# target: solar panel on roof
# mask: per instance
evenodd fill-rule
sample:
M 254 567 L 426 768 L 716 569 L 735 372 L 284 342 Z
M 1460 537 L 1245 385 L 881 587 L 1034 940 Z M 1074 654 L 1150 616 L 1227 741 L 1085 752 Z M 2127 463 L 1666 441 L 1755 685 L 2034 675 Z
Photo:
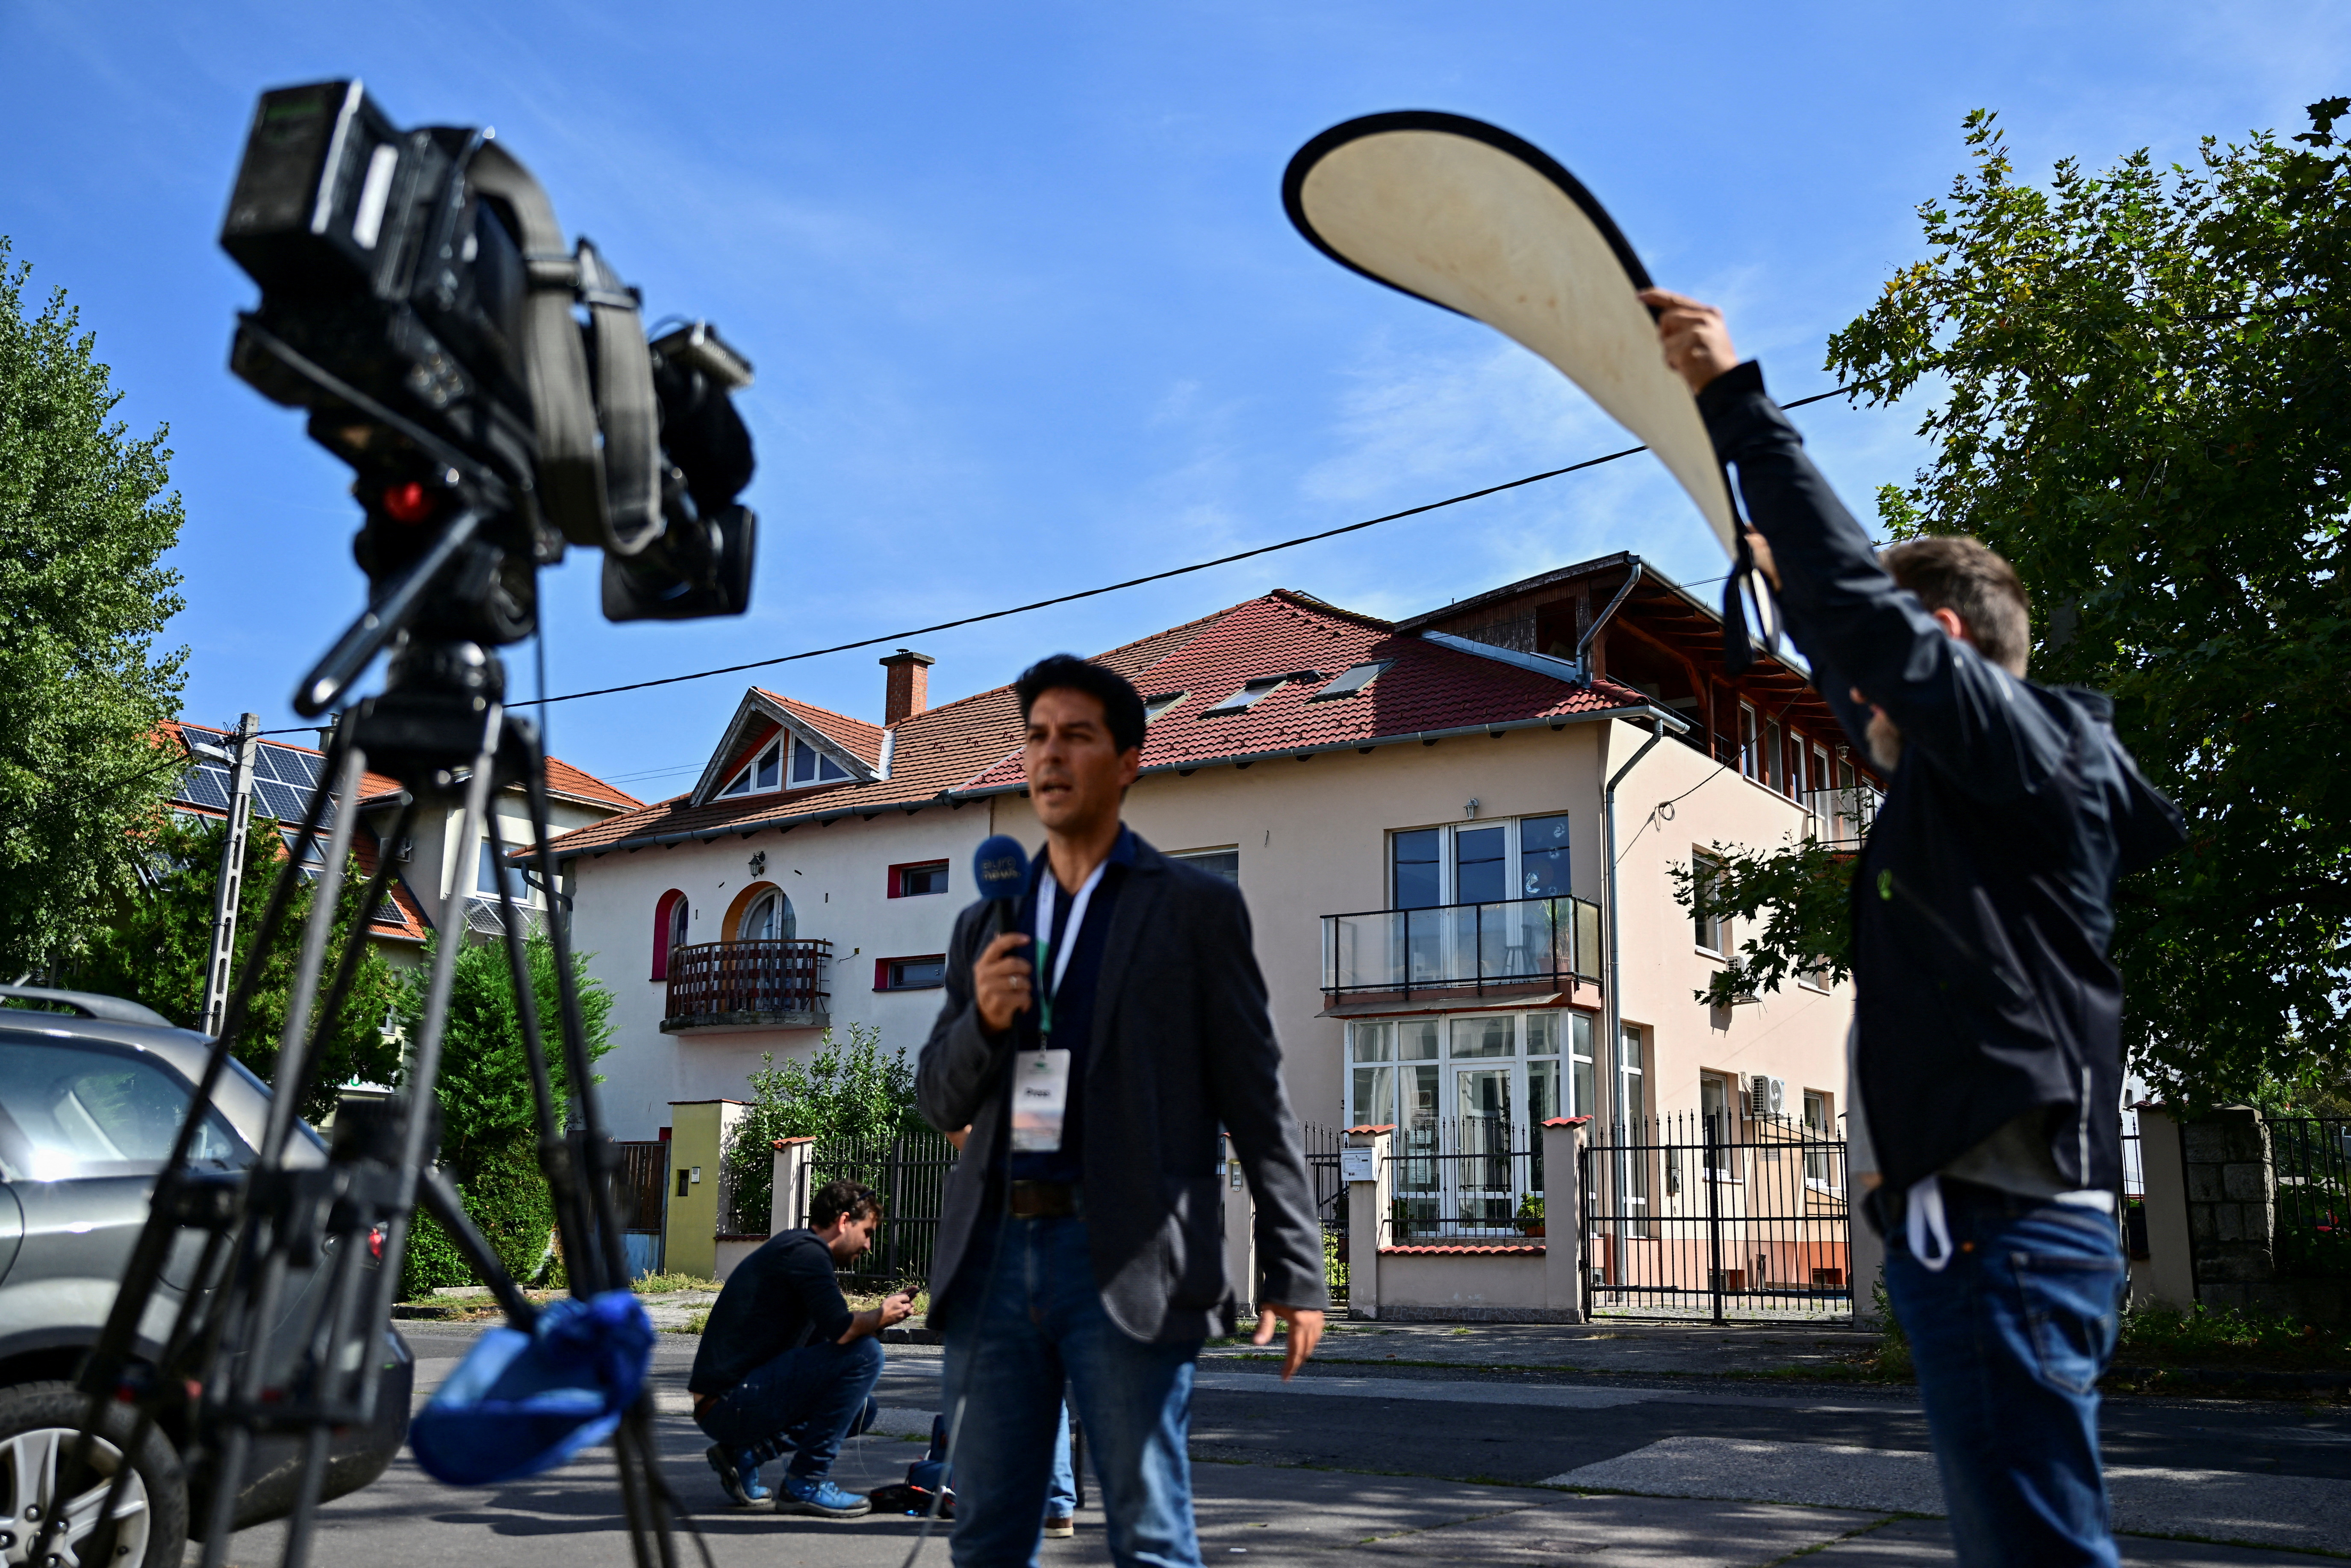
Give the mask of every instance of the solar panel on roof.
M 225 811 L 229 803 L 227 769 L 216 764 L 202 763 L 190 770 L 180 788 L 178 799 L 187 803 Z

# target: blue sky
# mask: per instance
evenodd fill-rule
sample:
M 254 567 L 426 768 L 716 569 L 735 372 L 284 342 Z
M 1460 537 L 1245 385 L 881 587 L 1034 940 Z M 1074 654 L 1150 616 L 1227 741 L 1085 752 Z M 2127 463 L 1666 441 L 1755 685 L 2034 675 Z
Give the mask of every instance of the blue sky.
M 2027 176 L 2070 154 L 2097 165 L 2137 146 L 2186 158 L 2200 134 L 2298 129 L 2303 105 L 2351 82 L 2351 10 L 2316 4 L 1810 5 L 1227 4 L 973 5 L 280 4 L 6 0 L 0 7 L 0 227 L 35 268 L 35 295 L 65 286 L 114 371 L 133 431 L 168 423 L 189 524 L 174 557 L 189 603 L 172 633 L 193 648 L 187 716 L 219 724 L 246 707 L 289 725 L 292 681 L 361 603 L 347 473 L 224 368 L 233 316 L 256 292 L 214 243 L 253 96 L 264 87 L 357 73 L 401 123 L 489 123 L 543 181 L 568 228 L 592 236 L 659 314 L 707 315 L 758 362 L 759 383 L 739 400 L 759 445 L 760 558 L 754 610 L 738 621 L 610 626 L 596 612 L 594 559 L 578 553 L 545 580 L 550 687 L 569 691 L 872 636 L 1157 570 L 1419 503 L 1629 444 L 1555 373 L 1489 331 L 1342 273 L 1292 234 L 1278 203 L 1281 168 L 1308 136 L 1354 114 L 1419 106 L 1485 117 L 1547 148 L 1601 195 L 1660 281 L 1722 301 L 1783 400 L 1826 388 L 1821 347 L 1919 246 L 1914 209 L 1960 170 L 1960 115 L 1997 108 Z M 1404 615 L 1587 556 L 1630 548 L 1687 580 L 1722 570 L 1709 535 L 1655 464 L 1638 459 L 1289 553 L 924 640 L 937 701 L 1004 682 L 1041 652 L 1098 649 L 1284 585 L 1374 613 Z M 554 708 L 552 748 L 651 799 L 684 788 L 741 694 L 740 676 Z M 1855 505 L 1917 465 L 1917 407 L 1858 412 L 1832 401 L 1798 415 L 1820 458 Z M 878 720 L 883 676 L 869 649 L 753 677 L 811 701 Z

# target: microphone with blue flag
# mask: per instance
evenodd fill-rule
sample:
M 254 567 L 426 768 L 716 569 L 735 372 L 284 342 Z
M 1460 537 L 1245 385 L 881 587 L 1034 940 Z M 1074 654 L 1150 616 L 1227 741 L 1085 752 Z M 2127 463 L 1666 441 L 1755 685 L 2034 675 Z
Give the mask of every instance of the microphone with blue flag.
M 1029 861 L 1024 847 L 1011 836 L 1000 834 L 990 837 L 979 845 L 975 854 L 974 881 L 982 897 L 989 902 L 990 928 L 983 934 L 982 945 L 1012 929 L 1018 902 L 1026 891 L 1029 873 Z

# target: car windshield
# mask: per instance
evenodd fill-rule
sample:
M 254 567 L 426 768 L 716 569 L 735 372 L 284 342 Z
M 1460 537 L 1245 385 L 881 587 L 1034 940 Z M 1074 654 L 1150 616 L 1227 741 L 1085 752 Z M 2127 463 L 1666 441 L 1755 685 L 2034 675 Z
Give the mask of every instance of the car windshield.
M 179 1077 L 141 1052 L 86 1041 L 46 1040 L 37 1043 L 0 1041 L 0 1165 L 12 1178 L 39 1181 L 152 1172 L 163 1164 L 191 1100 L 190 1089 Z M 208 1111 L 189 1152 L 192 1164 L 229 1169 L 249 1164 L 253 1154 L 216 1111 Z

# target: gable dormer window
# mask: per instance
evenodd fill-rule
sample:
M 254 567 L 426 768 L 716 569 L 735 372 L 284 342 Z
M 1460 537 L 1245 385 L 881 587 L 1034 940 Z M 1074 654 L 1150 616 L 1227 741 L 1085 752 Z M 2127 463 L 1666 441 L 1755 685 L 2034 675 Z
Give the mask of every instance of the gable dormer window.
M 784 738 L 779 737 L 767 747 L 717 793 L 723 798 L 775 790 L 780 787 Z
M 835 759 L 802 740 L 795 738 L 792 745 L 791 781 L 794 786 L 849 779 L 852 776 Z

